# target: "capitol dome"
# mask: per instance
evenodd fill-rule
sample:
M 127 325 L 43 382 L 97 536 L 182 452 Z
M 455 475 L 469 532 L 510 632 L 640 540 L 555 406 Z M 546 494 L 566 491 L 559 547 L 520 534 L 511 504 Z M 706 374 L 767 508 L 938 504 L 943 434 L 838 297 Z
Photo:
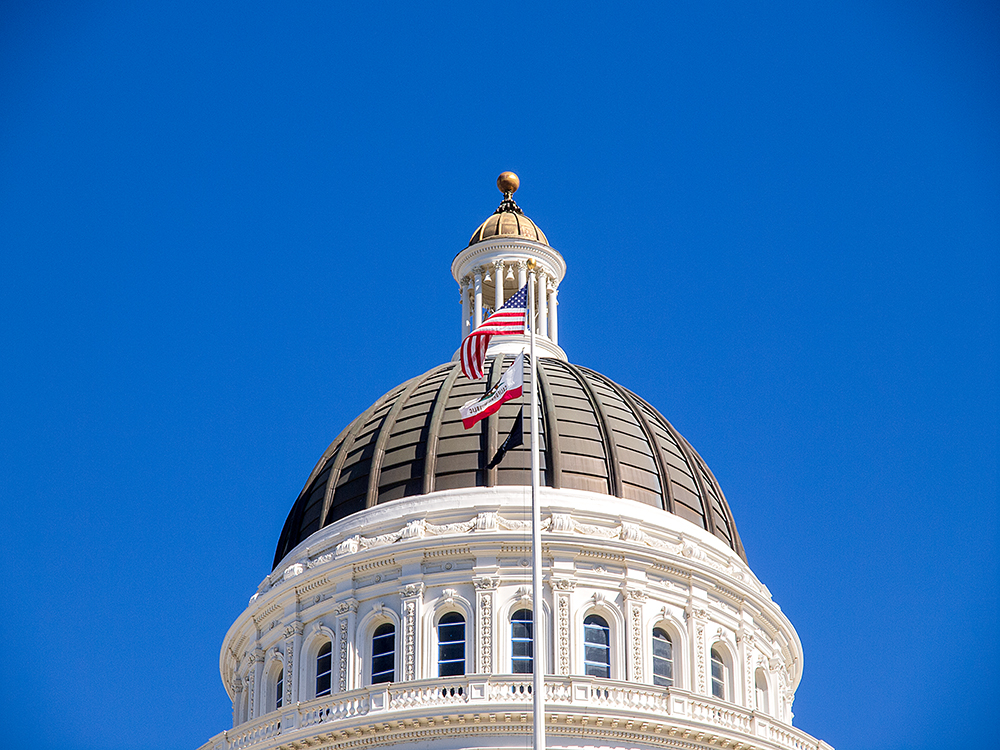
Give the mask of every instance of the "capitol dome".
M 696 451 L 649 402 L 603 375 L 571 362 L 559 342 L 559 289 L 568 272 L 564 258 L 512 200 L 519 179 L 506 172 L 497 180 L 504 200 L 450 263 L 460 301 L 458 348 L 448 361 L 388 391 L 342 430 L 316 464 L 282 526 L 272 565 L 223 639 L 219 667 L 233 710 L 233 726 L 205 743 L 200 750 L 381 750 L 518 750 L 533 746 L 550 750 L 832 750 L 792 724 L 795 691 L 802 676 L 803 648 L 791 623 L 749 566 L 729 507 L 716 479 Z M 476 423 L 463 424 L 460 408 L 506 387 L 518 356 L 531 365 L 509 399 Z M 528 403 L 537 405 L 537 463 L 514 438 Z M 461 342 L 482 341 L 482 379 L 472 380 Z M 515 322 L 485 343 L 493 321 L 514 314 Z
M 514 357 L 491 357 L 487 378 L 477 382 L 466 379 L 457 362 L 441 365 L 401 385 L 380 398 L 342 432 L 320 459 L 288 516 L 276 549 L 274 568 L 295 547 L 319 529 L 366 508 L 437 490 L 529 484 L 527 447 L 512 452 L 499 468 L 485 468 L 518 412 L 514 404 L 503 406 L 497 416 L 484 420 L 471 430 L 463 429 L 458 407 L 488 390 Z M 542 484 L 555 489 L 580 489 L 640 503 L 671 512 L 714 535 L 746 560 L 730 510 L 717 481 L 701 457 L 655 408 L 633 393 L 597 372 L 551 358 L 539 360 Z

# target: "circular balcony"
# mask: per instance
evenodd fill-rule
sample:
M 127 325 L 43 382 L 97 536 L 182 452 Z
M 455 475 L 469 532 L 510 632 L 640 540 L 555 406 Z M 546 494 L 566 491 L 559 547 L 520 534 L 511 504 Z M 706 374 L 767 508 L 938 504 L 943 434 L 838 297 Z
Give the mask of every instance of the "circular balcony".
M 467 675 L 374 686 L 296 704 L 270 713 L 210 739 L 200 750 L 225 750 L 321 747 L 334 749 L 362 746 L 417 746 L 429 740 L 445 741 L 448 748 L 479 747 L 525 747 L 531 738 L 532 704 L 530 675 Z M 638 685 L 633 683 L 578 676 L 564 677 L 546 676 L 545 712 L 547 745 L 552 748 L 618 746 L 759 748 L 770 750 L 828 750 L 830 746 L 793 727 L 764 714 L 684 690 Z

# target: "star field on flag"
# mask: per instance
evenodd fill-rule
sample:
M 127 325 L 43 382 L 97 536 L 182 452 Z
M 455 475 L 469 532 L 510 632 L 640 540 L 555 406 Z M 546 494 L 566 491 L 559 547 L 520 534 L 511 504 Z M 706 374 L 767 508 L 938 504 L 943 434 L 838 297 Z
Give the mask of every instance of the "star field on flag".
M 483 369 L 487 348 L 492 337 L 496 335 L 510 335 L 523 334 L 526 329 L 528 284 L 524 285 L 520 290 L 509 298 L 505 304 L 486 319 L 481 325 L 466 336 L 462 343 L 460 353 L 460 363 L 463 374 L 472 381 L 483 378 Z

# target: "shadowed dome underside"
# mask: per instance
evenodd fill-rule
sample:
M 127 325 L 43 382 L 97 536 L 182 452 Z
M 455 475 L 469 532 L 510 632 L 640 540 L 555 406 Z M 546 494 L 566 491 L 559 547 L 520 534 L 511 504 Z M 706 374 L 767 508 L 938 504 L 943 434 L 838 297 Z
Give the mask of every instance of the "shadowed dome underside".
M 368 507 L 439 490 L 500 486 L 530 486 L 530 452 L 527 445 L 511 450 L 497 468 L 486 468 L 519 413 L 520 403 L 511 401 L 467 431 L 463 428 L 458 407 L 494 386 L 514 357 L 500 355 L 488 358 L 485 379 L 473 382 L 462 376 L 458 362 L 443 364 L 391 390 L 360 415 L 337 437 L 318 462 L 286 520 L 275 552 L 274 567 L 297 545 L 319 529 Z M 635 394 L 594 371 L 554 359 L 539 359 L 540 460 L 541 482 L 550 488 L 586 490 L 653 506 L 676 515 L 715 535 L 746 560 L 730 509 L 715 478 L 701 457 L 659 412 Z M 526 374 L 525 393 L 531 385 Z

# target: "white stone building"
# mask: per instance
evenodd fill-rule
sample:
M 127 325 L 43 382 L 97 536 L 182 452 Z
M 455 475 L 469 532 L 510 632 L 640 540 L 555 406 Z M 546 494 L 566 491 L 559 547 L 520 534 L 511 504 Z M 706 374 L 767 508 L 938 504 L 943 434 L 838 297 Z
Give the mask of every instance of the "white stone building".
M 392 389 L 344 429 L 322 456 L 289 514 L 277 546 L 274 567 L 224 638 L 219 668 L 233 703 L 233 727 L 205 743 L 203 750 L 396 746 L 448 750 L 531 747 L 532 712 L 530 474 L 527 446 L 511 451 L 495 469 L 486 466 L 512 425 L 520 404 L 511 402 L 466 432 L 457 407 L 489 388 L 526 344 L 526 337 L 493 338 L 483 381 L 468 381 L 454 359 Z M 794 629 L 748 566 L 728 503 L 706 463 L 657 411 L 640 397 L 594 371 L 571 364 L 558 344 L 557 287 L 567 271 L 563 258 L 512 200 L 517 178 L 500 176 L 504 199 L 451 264 L 461 291 L 463 336 L 528 280 L 529 262 L 536 271 L 542 478 L 545 716 L 547 745 L 552 748 L 750 748 L 817 750 L 829 747 L 792 726 L 792 704 L 802 669 L 802 648 Z

